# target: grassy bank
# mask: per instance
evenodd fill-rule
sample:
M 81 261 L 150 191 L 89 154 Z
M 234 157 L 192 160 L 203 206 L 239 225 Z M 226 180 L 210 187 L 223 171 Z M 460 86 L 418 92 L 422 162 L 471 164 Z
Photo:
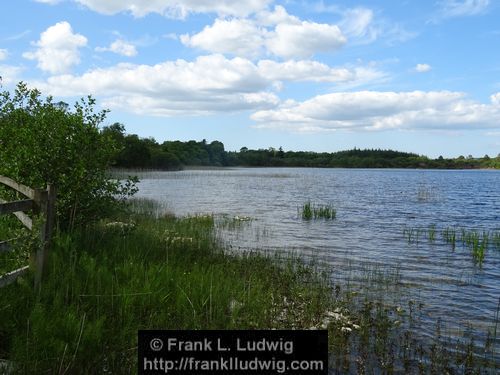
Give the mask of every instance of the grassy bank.
M 330 367 L 340 373 L 360 373 L 376 371 L 383 373 L 473 373 L 496 366 L 491 348 L 485 347 L 479 351 L 472 342 L 457 342 L 453 351 L 446 348 L 438 325 L 435 337 L 422 340 L 415 326 L 418 315 L 417 306 L 389 306 L 375 296 L 359 295 L 345 291 L 342 285 L 332 285 L 327 274 L 314 265 L 283 255 L 266 256 L 258 253 L 226 254 L 214 228 L 215 222 L 212 216 L 184 218 L 135 215 L 118 218 L 115 222 L 105 221 L 88 228 L 60 235 L 54 241 L 48 274 L 40 295 L 34 294 L 31 277 L 21 279 L 15 284 L 0 290 L 0 359 L 8 359 L 18 373 L 134 373 L 136 368 L 137 329 L 241 329 L 276 328 L 329 329 Z M 142 204 L 143 212 L 155 209 Z
M 106 223 L 70 234 L 62 234 L 56 238 L 53 246 L 49 272 L 39 297 L 33 292 L 31 279 L 21 279 L 17 284 L 1 289 L 0 322 L 0 357 L 16 363 L 20 372 L 37 373 L 99 373 L 108 370 L 114 373 L 129 373 L 135 371 L 137 329 L 220 329 L 243 328 L 300 327 L 319 326 L 333 301 L 328 285 L 309 268 L 296 261 L 281 259 L 279 268 L 273 260 L 255 254 L 236 257 L 223 255 L 213 234 L 213 218 L 209 216 L 182 219 L 168 218 L 155 219 L 135 216 L 134 224 Z

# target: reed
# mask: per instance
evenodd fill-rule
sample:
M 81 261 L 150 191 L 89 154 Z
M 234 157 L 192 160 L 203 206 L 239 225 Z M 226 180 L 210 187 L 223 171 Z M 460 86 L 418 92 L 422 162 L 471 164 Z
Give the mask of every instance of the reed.
M 456 246 L 456 241 L 457 237 L 456 234 L 456 230 L 455 228 L 447 227 L 442 231 L 442 236 L 445 242 L 449 244 L 451 244 L 453 252 L 455 250 Z
M 312 201 L 308 201 L 301 206 L 298 210 L 299 216 L 304 220 L 321 219 L 330 220 L 334 220 L 336 217 L 336 210 L 332 204 L 314 204 L 310 202 Z

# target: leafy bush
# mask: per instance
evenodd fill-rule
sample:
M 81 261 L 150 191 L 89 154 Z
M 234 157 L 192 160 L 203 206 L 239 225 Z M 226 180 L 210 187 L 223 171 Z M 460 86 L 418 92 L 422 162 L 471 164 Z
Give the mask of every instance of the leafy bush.
M 0 174 L 32 187 L 43 188 L 49 183 L 54 184 L 57 190 L 57 209 L 59 224 L 62 228 L 70 228 L 96 219 L 104 215 L 122 199 L 136 191 L 134 178 L 123 182 L 110 179 L 108 175 L 108 169 L 117 150 L 117 144 L 113 138 L 99 130 L 99 126 L 105 119 L 107 111 L 95 111 L 96 101 L 91 97 L 83 98 L 75 104 L 72 110 L 64 102 L 54 103 L 51 97 L 43 98 L 40 91 L 28 88 L 26 84 L 20 82 L 12 95 L 9 91 L 0 91 Z

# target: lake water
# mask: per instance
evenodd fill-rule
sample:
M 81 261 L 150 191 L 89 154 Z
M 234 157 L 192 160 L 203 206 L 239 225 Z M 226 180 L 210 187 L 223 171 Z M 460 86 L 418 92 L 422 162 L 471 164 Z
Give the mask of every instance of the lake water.
M 442 240 L 441 231 L 447 227 L 494 231 L 500 230 L 500 171 L 477 170 L 465 171 L 421 170 L 391 170 L 276 168 L 237 168 L 233 169 L 141 173 L 138 196 L 160 201 L 167 210 L 179 215 L 204 214 L 223 214 L 254 219 L 237 231 L 223 231 L 222 235 L 228 245 L 235 251 L 248 249 L 293 251 L 307 257 L 312 256 L 332 269 L 332 279 L 353 289 L 365 287 L 376 289 L 381 286 L 366 281 L 389 279 L 391 286 L 384 291 L 384 298 L 389 302 L 405 304 L 410 300 L 422 304 L 423 335 L 434 332 L 436 319 L 441 319 L 446 333 L 459 335 L 470 327 L 477 332 L 485 332 L 493 327 L 500 296 L 500 249 L 489 248 L 481 265 L 474 261 L 470 250 L 458 243 L 455 250 Z M 333 221 L 315 220 L 306 222 L 299 217 L 297 209 L 308 200 L 321 204 L 333 204 L 337 211 L 337 218 Z M 436 225 L 436 242 L 430 242 L 421 232 L 421 239 L 410 243 L 403 233 L 406 228 L 423 228 L 426 232 L 432 225 Z

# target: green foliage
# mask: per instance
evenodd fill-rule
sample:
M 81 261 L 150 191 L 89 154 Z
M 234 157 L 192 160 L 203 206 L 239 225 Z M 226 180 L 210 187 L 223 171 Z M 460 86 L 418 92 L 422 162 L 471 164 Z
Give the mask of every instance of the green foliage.
M 47 183 L 54 184 L 58 192 L 57 209 L 60 227 L 72 227 L 103 216 L 118 200 L 135 192 L 134 180 L 129 180 L 123 184 L 118 181 L 109 179 L 107 173 L 118 147 L 116 140 L 108 133 L 101 133 L 98 127 L 106 117 L 106 111 L 95 112 L 95 100 L 90 97 L 82 99 L 70 110 L 65 106 L 53 102 L 51 96 L 44 99 L 38 90 L 28 88 L 26 84 L 20 83 L 13 94 L 7 91 L 0 92 L 0 174 L 5 175 L 31 187 L 44 188 Z
M 222 143 L 218 141 L 208 143 L 204 140 L 198 142 L 191 140 L 187 142 L 177 141 L 167 141 L 161 144 L 150 138 L 141 138 L 134 134 L 130 135 L 125 135 L 123 125 L 115 124 L 104 130 L 112 134 L 121 146 L 121 151 L 115 155 L 114 166 L 126 168 L 151 168 L 169 170 L 178 170 L 185 166 L 238 166 L 261 167 L 312 167 L 335 168 L 421 168 L 462 169 L 485 168 L 500 168 L 500 157 L 494 158 L 484 157 L 480 159 L 460 157 L 456 159 L 446 159 L 441 156 L 437 160 L 415 154 L 390 150 L 372 149 L 355 149 L 330 153 L 322 153 L 298 151 L 284 151 L 280 146 L 278 150 L 273 148 L 253 150 L 243 147 L 238 152 L 225 151 Z

